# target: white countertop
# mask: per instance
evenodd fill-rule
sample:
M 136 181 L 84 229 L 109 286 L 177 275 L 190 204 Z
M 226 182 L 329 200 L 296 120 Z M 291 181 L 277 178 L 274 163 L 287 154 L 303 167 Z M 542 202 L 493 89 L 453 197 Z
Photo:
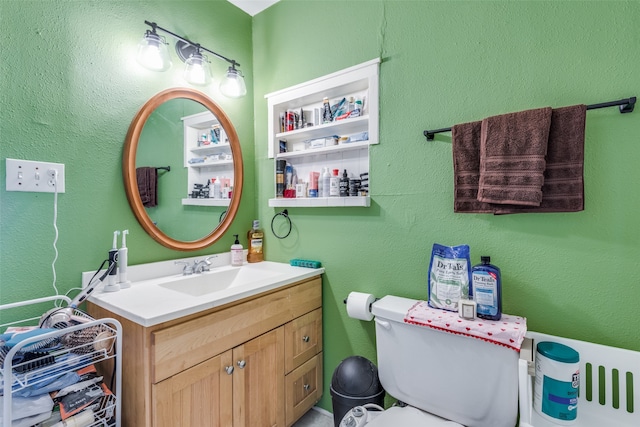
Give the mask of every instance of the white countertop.
M 319 275 L 325 272 L 323 267 L 316 269 L 290 266 L 289 264 L 264 261 L 259 263 L 245 263 L 242 267 L 220 266 L 213 266 L 210 272 L 185 276 L 180 273 L 134 281 L 131 287 L 114 292 L 104 292 L 101 285 L 92 293 L 89 301 L 127 319 L 146 327 L 151 326 L 222 305 Z M 242 269 L 242 281 L 237 284 L 207 293 L 188 293 L 187 286 L 181 287 L 188 279 L 211 279 L 211 284 L 221 277 L 220 273 L 233 273 L 236 277 L 240 271 L 229 271 Z M 149 264 L 148 270 L 159 271 L 158 264 L 170 263 L 168 262 Z M 133 276 L 144 276 L 139 272 Z M 132 266 L 131 269 L 144 266 Z

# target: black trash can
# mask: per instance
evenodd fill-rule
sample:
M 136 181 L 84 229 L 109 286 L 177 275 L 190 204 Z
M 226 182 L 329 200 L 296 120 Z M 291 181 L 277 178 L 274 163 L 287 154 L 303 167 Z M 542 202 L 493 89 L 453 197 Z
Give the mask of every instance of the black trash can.
M 360 356 L 352 356 L 343 360 L 334 371 L 332 378 L 330 389 L 332 400 L 334 423 L 334 427 L 339 427 L 340 422 L 347 412 L 356 406 L 361 406 L 365 404 L 372 403 L 383 406 L 384 402 L 385 392 L 379 380 L 377 367 L 372 362 L 365 358 Z

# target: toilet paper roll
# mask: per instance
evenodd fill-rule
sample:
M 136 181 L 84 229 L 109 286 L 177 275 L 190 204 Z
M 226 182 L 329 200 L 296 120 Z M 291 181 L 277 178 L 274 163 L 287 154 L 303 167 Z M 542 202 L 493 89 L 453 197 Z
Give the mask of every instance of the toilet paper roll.
M 346 303 L 348 316 L 355 319 L 369 321 L 373 319 L 373 316 L 371 312 L 371 304 L 375 301 L 375 297 L 372 294 L 356 292 L 351 292 L 347 298 Z

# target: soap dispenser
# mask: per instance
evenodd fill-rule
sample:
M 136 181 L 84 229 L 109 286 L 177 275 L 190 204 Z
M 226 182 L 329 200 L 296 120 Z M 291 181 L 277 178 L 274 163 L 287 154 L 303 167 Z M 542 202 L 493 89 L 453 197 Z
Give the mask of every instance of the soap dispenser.
M 234 234 L 235 241 L 231 248 L 231 266 L 242 266 L 244 259 L 243 247 L 240 243 L 238 238 L 238 234 Z

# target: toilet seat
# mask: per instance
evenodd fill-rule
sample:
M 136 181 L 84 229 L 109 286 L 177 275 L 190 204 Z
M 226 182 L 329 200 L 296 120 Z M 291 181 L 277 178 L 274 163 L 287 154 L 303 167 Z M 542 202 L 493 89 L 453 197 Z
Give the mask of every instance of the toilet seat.
M 400 426 L 405 427 L 465 427 L 460 424 L 453 422 L 423 411 L 411 406 L 401 407 L 394 406 L 381 413 L 366 425 L 368 427 L 396 427 Z

